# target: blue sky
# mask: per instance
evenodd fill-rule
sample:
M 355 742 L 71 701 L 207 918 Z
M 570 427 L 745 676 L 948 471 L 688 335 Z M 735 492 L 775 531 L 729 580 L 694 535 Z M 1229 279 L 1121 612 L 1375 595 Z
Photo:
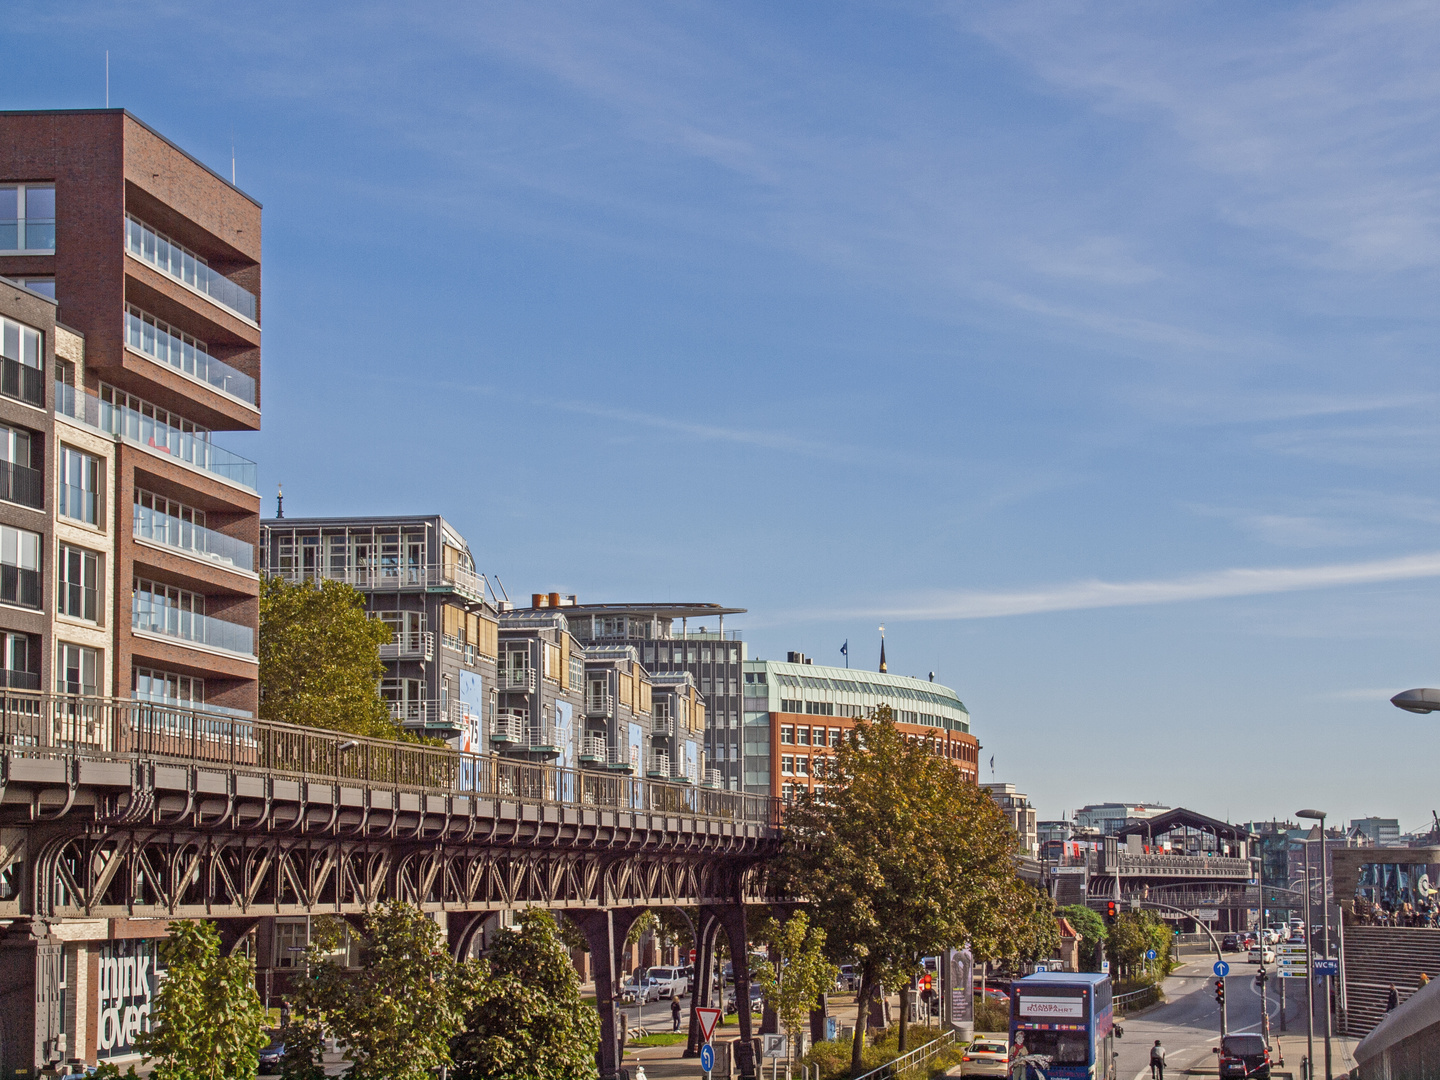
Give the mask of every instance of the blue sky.
M 292 515 L 441 511 L 467 534 L 481 566 L 516 594 L 559 589 L 589 600 L 704 599 L 740 606 L 752 656 L 809 655 L 872 664 L 884 621 L 893 671 L 936 676 L 961 692 L 997 777 L 1030 791 L 1044 817 L 1106 799 L 1165 800 L 1228 818 L 1280 815 L 1317 802 L 1339 817 L 1379 813 L 1419 827 L 1432 809 L 1434 722 L 1397 712 L 1384 699 L 1409 686 L 1440 684 L 1436 272 L 1440 257 L 1440 11 L 1421 3 L 1218 5 L 964 3 L 403 5 L 355 0 L 346 4 L 16 3 L 3 88 L 7 108 L 101 106 L 108 48 L 111 98 L 227 174 L 233 136 L 238 184 L 265 203 L 264 432 L 221 438 L 260 461 L 267 499 L 282 481 Z

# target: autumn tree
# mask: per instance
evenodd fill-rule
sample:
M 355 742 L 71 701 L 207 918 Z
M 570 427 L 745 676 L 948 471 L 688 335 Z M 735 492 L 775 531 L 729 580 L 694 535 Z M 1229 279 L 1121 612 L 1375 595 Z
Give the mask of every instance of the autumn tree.
M 778 870 L 781 881 L 795 896 L 807 899 L 814 924 L 824 929 L 833 960 L 853 953 L 860 968 L 859 1013 L 852 1053 L 852 1070 L 860 1071 L 867 1006 L 882 984 L 900 985 L 919 972 L 922 957 L 970 943 L 976 957 L 1031 956 L 1056 939 L 1052 905 L 1042 894 L 1019 879 L 1016 868 L 1019 838 L 988 794 L 969 782 L 927 743 L 901 735 L 888 707 L 882 706 L 873 717 L 860 720 L 839 746 L 822 797 L 803 795 L 786 811 L 784 852 Z M 906 1016 L 901 1012 L 901 1047 L 906 1043 Z
M 757 928 L 756 937 L 769 943 L 771 960 L 758 966 L 754 982 L 760 987 L 766 1003 L 777 1015 L 788 1036 L 792 1054 L 798 1054 L 801 1034 L 806 1028 L 809 1014 L 820 996 L 833 988 L 839 969 L 825 954 L 826 935 L 823 929 L 811 925 L 807 914 L 802 911 L 783 921 L 770 919 Z
M 450 1063 L 450 1042 L 461 1030 L 463 1017 L 477 995 L 480 973 L 478 961 L 456 962 L 438 925 L 417 908 L 400 901 L 388 901 L 365 918 L 358 969 L 346 968 L 332 959 L 338 940 L 322 932 L 311 943 L 305 954 L 309 977 L 298 982 L 292 1014 L 294 1046 L 287 1040 L 284 1076 L 297 1078 L 313 1074 L 318 1031 L 325 1030 L 343 1044 L 350 1064 L 344 1075 L 351 1080 L 425 1080 Z
M 255 989 L 255 968 L 249 957 L 221 955 L 219 934 L 212 922 L 170 922 L 168 939 L 159 946 L 159 956 L 166 970 L 154 1000 L 151 1028 L 138 1037 L 137 1049 L 156 1064 L 150 1075 L 159 1080 L 251 1080 L 257 1071 L 259 1051 L 267 1044 L 266 1013 Z
M 454 1041 L 451 1076 L 459 1080 L 582 1080 L 594 1076 L 596 1048 L 600 1040 L 600 1022 L 595 1009 L 581 997 L 580 982 L 552 916 L 533 908 L 520 915 L 517 929 L 497 934 L 492 947 L 480 965 L 477 992 L 465 1016 L 465 1031 Z
M 384 623 L 367 617 L 362 594 L 350 586 L 334 581 L 291 583 L 279 577 L 264 577 L 259 600 L 259 653 L 260 715 L 264 719 L 385 738 L 403 737 L 403 731 L 393 720 L 377 689 L 384 670 L 378 647 L 391 641 L 393 631 Z

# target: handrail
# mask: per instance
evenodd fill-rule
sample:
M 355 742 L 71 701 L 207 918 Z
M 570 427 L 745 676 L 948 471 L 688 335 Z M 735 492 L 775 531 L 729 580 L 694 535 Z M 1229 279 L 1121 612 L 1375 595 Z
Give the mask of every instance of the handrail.
M 0 689 L 0 754 L 48 757 L 93 757 L 128 760 L 169 760 L 191 764 L 209 764 L 310 780 L 347 781 L 434 794 L 569 805 L 618 811 L 686 815 L 779 828 L 779 801 L 766 796 L 697 788 L 691 785 L 508 759 L 495 754 L 471 754 L 448 748 L 366 737 L 260 719 L 228 716 L 137 700 L 35 693 Z
M 857 1077 L 853 1080 L 889 1080 L 905 1070 L 921 1065 L 933 1058 L 954 1041 L 954 1031 L 942 1033 L 938 1038 Z

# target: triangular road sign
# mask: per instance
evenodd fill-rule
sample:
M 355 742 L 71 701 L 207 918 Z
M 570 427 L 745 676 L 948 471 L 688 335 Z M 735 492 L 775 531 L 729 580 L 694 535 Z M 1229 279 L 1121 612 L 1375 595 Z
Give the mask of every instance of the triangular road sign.
M 708 1043 L 712 1042 L 713 1033 L 721 1017 L 721 1010 L 717 1008 L 697 1007 L 695 1011 L 699 1024 L 703 1042 Z

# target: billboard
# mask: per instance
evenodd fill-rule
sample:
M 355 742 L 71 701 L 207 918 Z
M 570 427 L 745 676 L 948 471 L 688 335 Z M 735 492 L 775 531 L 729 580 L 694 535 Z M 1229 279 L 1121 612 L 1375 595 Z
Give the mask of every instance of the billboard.
M 479 754 L 484 752 L 483 713 L 484 700 L 482 676 L 462 669 L 459 674 L 459 688 L 458 697 L 461 725 L 460 748 L 463 752 Z

